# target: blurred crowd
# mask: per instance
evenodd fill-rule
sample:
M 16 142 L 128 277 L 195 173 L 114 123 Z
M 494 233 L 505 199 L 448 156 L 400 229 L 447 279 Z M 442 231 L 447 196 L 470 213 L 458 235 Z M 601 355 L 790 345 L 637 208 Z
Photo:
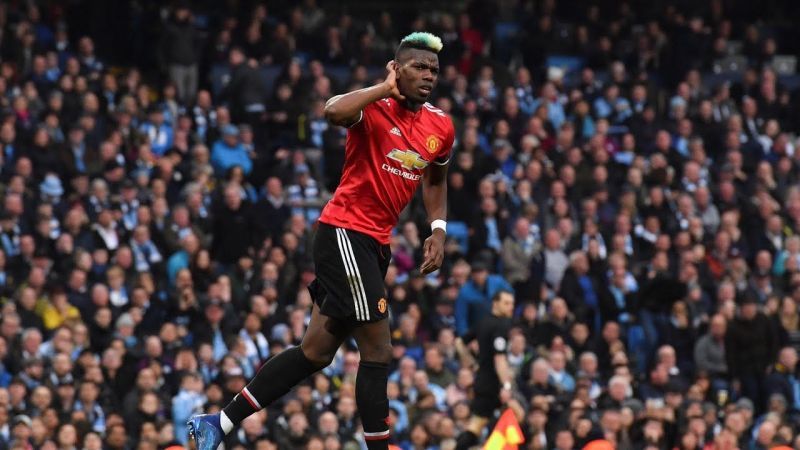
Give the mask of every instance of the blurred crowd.
M 326 124 L 322 107 L 330 96 L 377 82 L 400 37 L 413 30 L 429 30 L 442 37 L 441 74 L 433 103 L 453 117 L 457 139 L 449 171 L 448 239 L 443 270 L 426 277 L 417 271 L 428 226 L 420 196 L 403 214 L 392 241 L 393 261 L 387 276 L 395 357 L 389 383 L 392 441 L 405 450 L 450 450 L 469 418 L 474 372 L 457 350 L 457 340 L 489 312 L 491 296 L 500 289 L 513 289 L 517 306 L 507 357 L 516 375 L 514 395 L 501 400 L 518 414 L 528 448 L 568 450 L 602 437 L 621 449 L 767 449 L 780 444 L 800 449 L 800 185 L 798 83 L 775 67 L 780 55 L 798 53 L 783 27 L 792 2 L 660 2 L 474 1 L 415 14 L 360 14 L 355 2 L 120 2 L 114 14 L 100 15 L 104 2 L 19 1 L 0 3 L 0 444 L 2 450 L 156 450 L 188 448 L 185 422 L 191 414 L 222 408 L 270 356 L 300 342 L 310 314 L 309 283 L 315 278 L 310 252 L 315 220 L 340 179 L 346 130 Z M 354 398 L 358 351 L 349 341 L 330 365 L 271 407 L 247 419 L 226 443 L 228 449 L 365 449 Z M 711 76 L 715 62 L 730 55 L 743 57 L 747 66 L 729 79 Z M 555 54 L 568 56 L 575 66 L 550 65 Z M 211 70 L 223 70 L 221 86 L 215 90 Z M 280 74 L 269 83 L 263 73 L 271 68 Z

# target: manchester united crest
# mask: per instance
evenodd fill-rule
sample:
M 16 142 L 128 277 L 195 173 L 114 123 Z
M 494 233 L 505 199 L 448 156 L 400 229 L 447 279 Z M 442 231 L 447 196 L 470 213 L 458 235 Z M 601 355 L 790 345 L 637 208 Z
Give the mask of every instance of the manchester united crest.
M 440 150 L 441 146 L 441 140 L 437 136 L 433 135 L 429 135 L 426 139 L 426 147 L 428 151 L 432 154 L 434 154 Z

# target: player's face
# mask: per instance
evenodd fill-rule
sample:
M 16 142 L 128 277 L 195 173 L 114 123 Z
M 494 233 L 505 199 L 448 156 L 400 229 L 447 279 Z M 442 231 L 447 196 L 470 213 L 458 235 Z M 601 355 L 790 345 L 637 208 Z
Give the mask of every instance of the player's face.
M 398 87 L 401 93 L 409 100 L 414 103 L 423 103 L 427 101 L 438 80 L 439 70 L 438 56 L 434 52 L 416 49 L 410 49 L 402 54 L 398 61 L 399 68 L 398 73 Z

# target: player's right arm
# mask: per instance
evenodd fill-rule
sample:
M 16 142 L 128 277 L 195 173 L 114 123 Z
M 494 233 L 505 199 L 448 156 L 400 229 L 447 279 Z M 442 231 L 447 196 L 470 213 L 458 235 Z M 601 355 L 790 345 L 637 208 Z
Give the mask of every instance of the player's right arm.
M 388 75 L 384 81 L 373 86 L 357 90 L 330 98 L 326 103 L 324 112 L 327 120 L 334 125 L 349 127 L 360 121 L 362 116 L 362 111 L 367 105 L 383 98 L 392 97 L 400 101 L 405 98 L 400 94 L 397 84 L 396 62 L 390 61 L 387 65 Z

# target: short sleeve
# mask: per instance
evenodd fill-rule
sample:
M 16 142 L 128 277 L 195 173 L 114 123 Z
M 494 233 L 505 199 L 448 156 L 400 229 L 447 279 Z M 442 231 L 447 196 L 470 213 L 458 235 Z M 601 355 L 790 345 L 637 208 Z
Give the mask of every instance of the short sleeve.
M 359 118 L 352 124 L 345 128 L 352 129 L 356 127 L 363 122 L 364 115 L 364 111 L 362 110 L 360 111 L 359 112 Z
M 358 120 L 347 128 L 353 131 L 368 131 L 372 128 L 372 124 L 374 121 L 375 107 L 375 103 L 371 103 L 364 107 L 361 111 Z
M 508 345 L 506 336 L 498 335 L 493 338 L 492 345 L 492 353 L 496 355 L 505 353 Z
M 506 353 L 508 346 L 508 333 L 509 329 L 505 326 L 497 326 L 494 330 L 492 337 L 492 353 L 496 355 Z
M 448 118 L 449 124 L 449 128 L 448 133 L 445 140 L 442 151 L 437 158 L 434 159 L 434 164 L 441 165 L 446 165 L 449 161 L 451 157 L 452 153 L 453 146 L 455 138 L 455 133 L 453 125 L 451 119 Z

